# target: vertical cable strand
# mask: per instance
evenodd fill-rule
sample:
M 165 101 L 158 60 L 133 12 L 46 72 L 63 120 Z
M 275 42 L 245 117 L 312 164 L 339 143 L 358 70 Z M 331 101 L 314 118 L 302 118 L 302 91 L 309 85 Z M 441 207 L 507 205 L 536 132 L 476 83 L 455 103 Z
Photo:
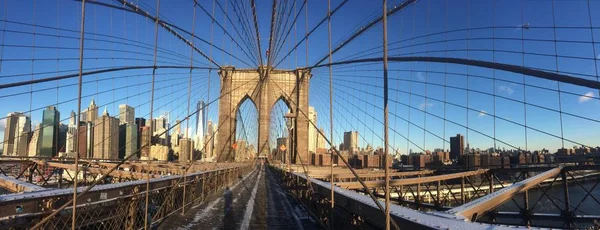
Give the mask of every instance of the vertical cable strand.
M 154 124 L 153 123 L 154 96 L 155 90 L 154 91 L 155 85 L 155 77 L 157 57 L 158 35 L 159 10 L 160 8 L 160 0 L 157 0 L 156 12 L 155 29 L 155 33 L 154 50 L 153 65 L 154 67 L 152 71 L 151 95 L 151 101 L 150 105 L 149 118 L 151 138 L 149 137 L 147 149 L 148 147 L 147 157 L 150 158 L 153 135 L 152 136 L 153 128 Z M 149 197 L 150 177 L 147 177 L 146 182 L 145 205 L 145 212 L 144 229 L 148 229 L 149 219 L 148 209 L 149 207 Z
M 78 101 L 77 118 L 76 122 L 77 126 L 76 129 L 76 133 L 74 143 L 77 148 L 79 143 L 80 122 L 81 110 L 82 82 L 83 61 L 84 47 L 85 13 L 85 0 L 82 0 L 81 18 L 80 33 L 79 61 L 78 91 Z M 79 156 L 78 148 L 74 157 L 75 171 L 75 177 L 73 181 L 73 188 L 72 221 L 72 229 L 76 229 L 76 224 L 77 216 L 76 212 L 77 198 L 77 184 L 79 169 L 78 164 Z

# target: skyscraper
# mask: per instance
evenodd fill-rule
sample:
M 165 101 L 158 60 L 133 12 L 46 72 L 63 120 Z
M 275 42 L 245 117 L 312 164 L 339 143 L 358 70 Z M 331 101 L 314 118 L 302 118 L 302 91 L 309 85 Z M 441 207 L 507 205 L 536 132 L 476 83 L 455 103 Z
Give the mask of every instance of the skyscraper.
M 119 159 L 123 159 L 128 156 L 136 152 L 138 147 L 138 129 L 136 124 L 132 122 L 130 122 L 123 124 L 119 125 Z M 128 159 L 133 160 L 138 160 L 137 154 Z
M 57 155 L 58 149 L 57 150 L 59 128 L 60 114 L 58 110 L 53 106 L 48 106 L 43 112 L 43 117 L 40 129 L 41 129 L 39 136 L 38 145 L 39 156 L 52 157 Z
M 94 128 L 92 123 L 90 122 L 80 122 L 80 128 L 78 138 L 77 149 L 79 157 L 84 158 L 93 158 L 93 146 L 94 148 L 93 141 L 93 132 Z
M 172 135 L 171 136 L 171 145 L 172 147 L 176 147 L 179 146 L 179 135 L 181 130 L 180 129 L 180 121 L 178 120 L 176 120 L 175 126 L 174 126 Z
M 180 141 L 179 162 L 186 162 L 190 160 L 190 157 L 192 153 L 192 141 L 188 138 L 182 138 Z
M 342 150 L 347 150 L 352 153 L 356 151 L 358 151 L 358 132 L 356 131 L 352 131 L 348 132 L 344 132 L 344 149 Z
M 195 147 L 197 150 L 201 150 L 204 146 L 204 135 L 206 134 L 205 125 L 204 127 L 206 120 L 206 115 L 205 108 L 204 110 L 205 105 L 204 101 L 199 101 L 197 104 L 196 123 L 195 143 Z
M 154 145 L 150 147 L 150 159 L 153 160 L 157 160 L 164 161 L 168 160 L 169 151 L 169 147 L 168 146 Z
M 58 153 L 65 153 L 66 151 L 66 140 L 68 129 L 68 125 L 61 123 L 59 123 L 58 130 L 58 138 L 57 147 Z
M 118 159 L 119 151 L 119 119 L 112 117 L 110 117 L 108 113 L 105 109 L 101 117 L 97 119 L 94 125 L 94 143 L 93 154 L 94 158 L 103 159 Z
M 167 118 L 165 116 L 161 116 L 159 117 L 154 119 L 153 127 L 153 131 L 155 135 L 156 135 L 163 131 L 166 127 L 167 122 Z
M 31 130 L 31 121 L 29 117 L 22 113 L 14 112 L 16 113 L 9 113 L 6 119 L 6 124 L 4 132 L 4 138 L 3 147 L 4 155 L 15 156 L 27 156 L 28 147 L 28 143 Z
M 132 107 L 128 105 L 124 104 L 120 104 L 119 107 L 119 116 L 120 124 L 122 124 L 133 123 L 135 120 L 135 109 Z
M 208 120 L 207 125 L 207 131 L 206 136 L 207 144 L 205 153 L 203 157 L 204 158 L 210 158 L 213 156 L 214 152 L 214 147 L 215 143 L 216 135 L 213 136 L 213 128 L 212 121 L 210 120 Z
M 204 124 L 206 121 L 206 115 L 205 108 L 204 110 L 205 105 L 204 101 L 198 101 L 197 104 L 197 109 L 198 111 L 196 115 L 196 135 L 202 134 L 203 135 L 206 133 L 204 128 Z
M 140 136 L 139 141 L 140 139 L 139 145 L 141 148 L 140 152 L 141 157 L 139 157 L 143 160 L 145 160 L 149 159 L 150 149 L 150 142 L 149 144 L 152 135 L 151 134 L 151 130 L 149 126 L 145 126 L 140 129 Z
M 161 134 L 162 135 L 158 136 L 157 143 L 152 143 L 155 144 L 162 145 L 166 146 L 168 142 L 167 135 L 168 137 L 168 132 L 166 132 L 166 127 L 168 127 L 168 122 L 166 116 L 162 116 L 154 120 L 153 125 L 153 130 L 152 135 L 156 136 L 157 135 Z
M 457 134 L 456 137 L 450 137 L 450 158 L 453 159 L 459 159 L 464 153 L 464 148 L 465 150 L 464 143 L 464 136 Z
M 325 133 L 323 129 L 324 128 L 320 128 L 320 133 L 318 133 L 317 134 L 317 148 L 326 148 L 325 145 L 326 147 L 325 142 L 326 144 L 325 138 L 321 133 L 325 134 L 323 133 Z
M 313 124 L 317 124 L 317 113 L 314 108 L 315 107 L 309 106 L 308 116 L 310 121 L 308 125 L 308 148 L 309 152 L 311 152 L 316 153 L 317 145 L 317 133 L 318 133 L 316 128 Z
M 92 99 L 89 106 L 88 107 L 84 113 L 86 115 L 81 117 L 86 119 L 83 121 L 90 122 L 95 122 L 98 118 L 98 108 L 94 100 L 95 99 Z
M 141 128 L 146 126 L 146 119 L 144 118 L 135 118 L 135 123 L 137 124 L 138 128 L 142 129 Z
M 76 145 L 75 147 L 76 138 L 75 136 L 77 128 L 76 115 L 74 111 L 71 111 L 66 138 L 66 145 L 65 152 L 68 153 L 72 153 L 76 151 Z
M 38 128 L 33 130 L 32 135 L 30 141 L 29 140 L 28 155 L 29 157 L 38 156 L 39 154 L 39 141 L 40 137 L 41 129 Z

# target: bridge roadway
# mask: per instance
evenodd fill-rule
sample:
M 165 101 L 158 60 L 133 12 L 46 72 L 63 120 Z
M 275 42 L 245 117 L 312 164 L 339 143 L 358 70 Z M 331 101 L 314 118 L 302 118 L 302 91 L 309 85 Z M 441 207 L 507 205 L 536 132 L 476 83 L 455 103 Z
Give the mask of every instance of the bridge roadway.
M 247 175 L 241 180 L 230 186 L 233 193 L 233 201 L 232 210 L 226 215 L 224 215 L 224 202 L 223 195 L 224 189 L 221 189 L 207 197 L 205 201 L 192 207 L 186 211 L 185 215 L 177 214 L 172 215 L 157 226 L 157 229 L 318 229 L 317 223 L 310 218 L 306 211 L 293 199 L 285 193 L 283 191 L 277 182 L 278 180 L 273 173 L 265 167 L 257 166 L 251 173 Z

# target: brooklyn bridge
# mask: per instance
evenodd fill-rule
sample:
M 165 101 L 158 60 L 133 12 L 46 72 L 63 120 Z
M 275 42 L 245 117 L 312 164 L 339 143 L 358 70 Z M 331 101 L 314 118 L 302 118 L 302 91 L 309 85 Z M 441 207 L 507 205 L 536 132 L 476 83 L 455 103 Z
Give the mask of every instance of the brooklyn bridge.
M 525 228 L 600 229 L 600 81 L 600 0 L 405 0 L 360 1 L 338 0 L 317 1 L 299 0 L 32 0 L 22 1 L 0 0 L 0 155 L 0 229 L 504 229 Z

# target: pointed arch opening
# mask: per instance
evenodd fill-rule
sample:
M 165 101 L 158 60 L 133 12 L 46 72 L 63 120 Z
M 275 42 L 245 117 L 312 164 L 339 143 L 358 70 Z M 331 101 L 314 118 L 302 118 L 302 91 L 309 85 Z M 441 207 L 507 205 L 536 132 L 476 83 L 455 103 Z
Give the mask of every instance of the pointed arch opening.
M 234 158 L 236 162 L 241 162 L 250 160 L 256 157 L 258 138 L 258 107 L 252 98 L 247 93 L 239 102 L 235 108 L 235 134 L 232 147 L 234 151 Z
M 293 147 L 290 141 L 293 140 L 293 134 L 292 130 L 290 130 L 286 121 L 285 115 L 292 112 L 291 107 L 285 97 L 282 95 L 276 100 L 270 108 L 270 119 L 269 142 L 269 148 L 271 151 L 271 158 L 275 160 L 283 163 L 287 163 L 290 159 L 290 153 L 294 152 L 292 149 Z

